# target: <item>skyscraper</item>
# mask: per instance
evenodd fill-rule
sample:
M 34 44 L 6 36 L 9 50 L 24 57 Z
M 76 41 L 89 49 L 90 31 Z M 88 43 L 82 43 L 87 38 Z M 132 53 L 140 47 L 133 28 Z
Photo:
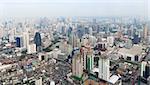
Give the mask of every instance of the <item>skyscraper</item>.
M 87 47 L 83 48 L 83 56 L 84 60 L 83 58 L 84 65 L 83 63 L 84 69 L 85 69 L 89 71 L 92 69 L 93 69 L 94 63 L 94 57 L 92 53 L 93 52 L 91 48 L 90 47 Z
M 133 40 L 134 45 L 135 44 L 138 44 L 140 41 L 140 37 L 139 39 L 138 35 L 134 35 Z
M 82 76 L 83 72 L 83 59 L 80 53 L 75 55 L 74 56 L 72 60 L 72 70 L 73 76 L 79 77 L 80 78 Z
M 36 32 L 34 39 L 34 43 L 36 44 L 36 50 L 38 51 L 42 51 L 42 49 L 41 45 L 42 47 L 41 36 L 39 32 Z
M 16 47 L 23 47 L 23 37 L 19 36 L 21 37 L 16 37 Z
M 0 25 L 0 38 L 4 37 L 3 36 L 4 30 Z
M 36 45 L 34 44 L 30 44 L 29 46 L 28 44 L 28 48 L 27 53 L 29 54 L 36 53 Z
M 26 48 L 27 50 L 29 43 L 29 33 L 27 32 L 23 32 L 23 44 L 24 48 Z
M 108 81 L 110 76 L 110 71 L 109 69 L 110 65 L 109 67 L 110 63 L 110 62 L 106 55 L 101 55 L 99 61 L 99 78 L 103 79 L 107 81 Z
M 144 40 L 147 40 L 148 34 L 148 28 L 146 23 L 144 26 L 143 32 Z

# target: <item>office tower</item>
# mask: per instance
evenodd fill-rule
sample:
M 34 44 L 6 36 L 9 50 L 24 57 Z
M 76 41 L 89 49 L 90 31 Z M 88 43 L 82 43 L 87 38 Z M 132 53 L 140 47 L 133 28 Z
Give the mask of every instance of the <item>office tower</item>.
M 113 36 L 109 36 L 108 38 L 107 36 L 107 42 L 109 46 L 113 46 L 114 44 L 114 37 Z
M 87 34 L 89 34 L 89 28 L 87 27 L 84 28 L 84 33 Z
M 8 35 L 9 41 L 10 42 L 15 42 L 15 30 L 13 29 L 12 28 L 9 32 L 9 37 Z
M 69 27 L 67 31 L 67 36 L 70 37 L 72 33 L 72 27 Z
M 17 38 L 16 36 L 16 47 L 23 47 L 23 37 L 22 36 L 18 36 Z
M 109 68 L 110 66 L 110 62 L 106 55 L 101 55 L 99 59 L 99 78 L 103 79 L 104 80 L 108 81 L 110 76 L 110 72 Z
M 92 35 L 93 31 L 92 27 L 90 27 L 89 30 L 89 35 Z
M 76 32 L 78 37 L 79 37 L 80 40 L 82 37 L 85 33 L 85 29 L 81 27 L 79 27 L 75 30 L 78 30 Z
M 133 44 L 137 44 L 141 41 L 140 40 L 139 36 L 135 34 L 133 38 Z
M 23 32 L 23 44 L 24 48 L 26 48 L 27 50 L 29 43 L 29 33 L 27 32 Z
M 75 54 L 72 60 L 72 70 L 73 76 L 79 77 L 80 78 L 82 76 L 83 72 L 83 59 L 81 54 L 79 53 L 80 54 Z
M 36 53 L 36 45 L 34 44 L 30 44 L 29 46 L 28 44 L 28 48 L 27 53 L 29 54 Z
M 39 32 L 36 32 L 34 39 L 34 43 L 36 44 L 36 51 L 40 52 L 41 50 L 42 52 L 42 45 L 41 36 Z

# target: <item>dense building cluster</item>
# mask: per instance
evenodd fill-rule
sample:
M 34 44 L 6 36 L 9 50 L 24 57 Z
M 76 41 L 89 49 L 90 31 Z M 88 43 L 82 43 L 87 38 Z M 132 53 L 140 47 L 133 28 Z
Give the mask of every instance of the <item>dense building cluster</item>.
M 64 17 L 54 18 L 49 18 L 43 17 L 45 18 L 14 19 L 10 19 L 4 20 L 0 22 L 0 85 L 146 85 L 150 85 L 150 23 L 142 18 L 136 17 L 84 17 L 68 18 Z

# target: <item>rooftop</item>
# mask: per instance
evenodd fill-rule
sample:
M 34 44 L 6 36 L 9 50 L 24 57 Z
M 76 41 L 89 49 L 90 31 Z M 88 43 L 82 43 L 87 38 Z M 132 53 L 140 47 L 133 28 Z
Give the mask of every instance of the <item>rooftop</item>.
M 140 55 L 143 51 L 143 49 L 147 48 L 146 47 L 139 45 L 134 45 L 133 47 L 129 49 L 125 48 L 120 48 L 118 52 L 122 54 L 136 55 Z

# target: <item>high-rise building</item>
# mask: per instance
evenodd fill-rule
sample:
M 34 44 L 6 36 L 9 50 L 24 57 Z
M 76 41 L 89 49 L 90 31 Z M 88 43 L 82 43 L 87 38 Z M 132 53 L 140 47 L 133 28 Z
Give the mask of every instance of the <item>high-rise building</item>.
M 21 36 L 17 37 L 16 38 L 16 47 L 23 47 L 23 37 Z
M 36 45 L 34 44 L 30 44 L 29 46 L 28 44 L 28 48 L 27 53 L 29 54 L 36 53 Z
M 24 48 L 26 48 L 27 50 L 29 43 L 29 33 L 27 32 L 23 32 L 23 44 Z
M 79 77 L 80 78 L 82 76 L 83 72 L 83 59 L 81 54 L 80 53 L 75 55 L 74 56 L 72 60 L 72 70 L 73 76 Z
M 9 34 L 8 39 L 9 37 L 9 42 L 15 42 L 15 31 L 16 30 L 12 29 L 10 31 L 9 29 Z
M 138 44 L 140 41 L 140 39 L 138 35 L 134 35 L 133 40 L 133 44 Z
M 85 47 L 81 49 L 83 49 L 82 53 L 83 55 L 83 66 L 85 70 L 91 71 L 92 68 L 93 70 L 94 64 L 94 57 L 92 49 L 89 47 Z
M 67 31 L 67 36 L 70 37 L 72 33 L 72 27 L 69 27 Z
M 108 81 L 110 76 L 110 69 L 109 71 L 110 66 L 110 62 L 106 55 L 101 55 L 99 59 L 99 78 L 100 78 L 104 80 Z
M 2 27 L 0 27 L 0 38 L 4 37 L 3 36 L 4 31 Z
M 42 52 L 42 45 L 41 36 L 39 32 L 36 32 L 34 39 L 34 43 L 36 44 L 36 51 L 40 52 L 41 50 Z
M 147 24 L 144 25 L 143 34 L 144 40 L 147 40 L 148 34 L 148 28 Z
M 93 34 L 93 30 L 91 26 L 89 29 L 89 34 L 92 35 Z

